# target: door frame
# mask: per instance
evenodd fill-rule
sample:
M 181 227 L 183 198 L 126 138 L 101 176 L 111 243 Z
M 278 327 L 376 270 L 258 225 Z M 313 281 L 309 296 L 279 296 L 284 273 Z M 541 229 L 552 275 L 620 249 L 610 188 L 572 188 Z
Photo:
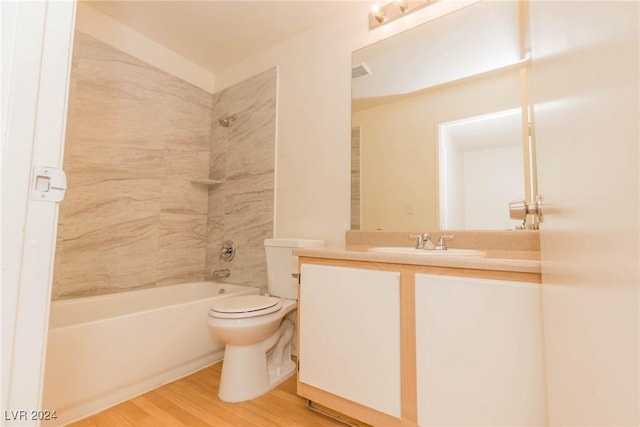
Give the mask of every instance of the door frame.
M 41 408 L 49 314 L 58 213 L 58 202 L 36 200 L 30 192 L 35 181 L 33 171 L 36 166 L 58 169 L 62 168 L 75 18 L 76 0 L 40 0 L 36 2 L 2 2 L 3 41 L 2 102 L 2 195 L 0 202 L 2 213 L 2 246 L 0 250 L 2 261 L 2 395 L 3 425 L 40 425 L 38 420 L 32 420 L 30 411 L 42 409 L 55 410 L 55 408 Z

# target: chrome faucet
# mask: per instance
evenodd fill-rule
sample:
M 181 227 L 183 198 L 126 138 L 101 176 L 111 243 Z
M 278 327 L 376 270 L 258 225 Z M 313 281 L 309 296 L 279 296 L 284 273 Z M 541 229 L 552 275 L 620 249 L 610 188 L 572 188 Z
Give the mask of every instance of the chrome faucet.
M 451 239 L 452 239 L 456 236 L 453 235 L 442 235 L 439 239 L 437 244 L 435 246 L 435 250 L 447 250 L 448 248 L 446 244 L 446 240 Z
M 415 248 L 417 249 L 421 249 L 430 250 L 435 248 L 431 239 L 430 233 L 426 232 L 422 234 L 414 235 L 410 234 L 409 237 L 411 239 L 415 238 L 416 239 L 416 244 Z
M 229 277 L 231 273 L 230 269 L 215 269 L 213 273 L 213 276 L 217 278 L 224 278 Z

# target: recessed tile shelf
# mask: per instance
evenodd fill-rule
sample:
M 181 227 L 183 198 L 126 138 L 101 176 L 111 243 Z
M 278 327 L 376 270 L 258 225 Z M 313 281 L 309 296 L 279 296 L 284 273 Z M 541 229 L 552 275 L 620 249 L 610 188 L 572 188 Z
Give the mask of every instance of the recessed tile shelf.
M 208 186 L 214 186 L 220 184 L 224 183 L 223 182 L 222 180 L 214 180 L 204 179 L 202 180 L 191 180 L 191 183 L 203 185 Z

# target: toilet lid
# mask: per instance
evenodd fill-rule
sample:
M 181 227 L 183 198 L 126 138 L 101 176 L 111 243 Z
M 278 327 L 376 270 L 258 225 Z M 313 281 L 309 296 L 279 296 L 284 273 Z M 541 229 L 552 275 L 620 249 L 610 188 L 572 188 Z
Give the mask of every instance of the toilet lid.
M 250 295 L 246 296 L 242 296 L 226 298 L 214 304 L 210 310 L 211 317 L 226 318 L 245 318 L 258 316 L 268 314 L 279 310 L 282 305 L 281 299 L 275 297 L 255 295 Z

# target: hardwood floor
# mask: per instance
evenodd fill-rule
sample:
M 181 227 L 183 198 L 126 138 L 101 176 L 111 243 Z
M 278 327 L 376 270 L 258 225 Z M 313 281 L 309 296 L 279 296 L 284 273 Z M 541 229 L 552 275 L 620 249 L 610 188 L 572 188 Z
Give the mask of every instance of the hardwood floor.
M 316 427 L 345 425 L 314 412 L 306 408 L 306 400 L 296 395 L 296 380 L 295 376 L 265 395 L 247 402 L 232 404 L 221 402 L 217 396 L 222 363 L 218 363 L 106 410 L 70 425 L 74 427 L 121 427 L 133 426 L 137 427 L 188 426 L 225 426 L 234 427 L 295 426 Z

